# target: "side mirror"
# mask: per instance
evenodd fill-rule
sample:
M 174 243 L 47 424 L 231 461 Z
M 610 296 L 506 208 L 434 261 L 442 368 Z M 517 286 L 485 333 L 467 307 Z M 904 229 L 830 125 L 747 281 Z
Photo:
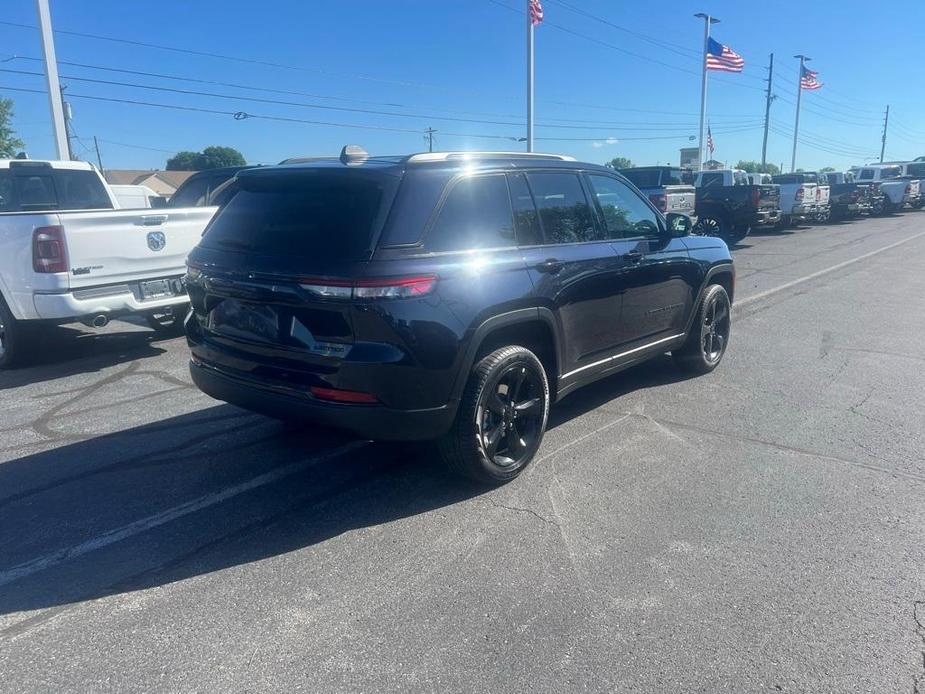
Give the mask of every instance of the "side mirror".
M 684 236 L 689 234 L 692 228 L 691 219 L 686 215 L 675 213 L 669 213 L 666 218 L 668 225 L 668 229 L 672 236 Z

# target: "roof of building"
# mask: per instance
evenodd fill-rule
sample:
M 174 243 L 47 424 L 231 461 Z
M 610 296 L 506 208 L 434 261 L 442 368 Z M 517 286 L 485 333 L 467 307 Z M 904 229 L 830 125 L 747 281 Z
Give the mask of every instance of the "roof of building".
M 135 170 L 118 170 L 108 169 L 103 172 L 107 183 L 118 185 L 141 185 L 153 176 L 175 189 L 196 172 L 192 171 Z

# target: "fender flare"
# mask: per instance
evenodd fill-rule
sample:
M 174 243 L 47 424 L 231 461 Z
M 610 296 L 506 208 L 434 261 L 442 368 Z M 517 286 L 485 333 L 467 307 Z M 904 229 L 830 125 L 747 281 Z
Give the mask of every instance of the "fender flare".
M 495 330 L 523 323 L 540 321 L 546 324 L 553 337 L 553 345 L 557 365 L 557 369 L 561 370 L 562 358 L 562 343 L 560 330 L 553 311 L 546 307 L 532 307 L 506 312 L 490 317 L 477 326 L 468 340 L 461 366 L 454 382 L 451 396 L 453 400 L 459 400 L 475 361 L 476 356 L 480 347 L 486 338 Z M 558 374 L 548 374 L 551 385 L 557 381 Z
M 691 327 L 707 288 L 711 285 L 711 280 L 716 276 L 720 274 L 730 274 L 734 282 L 735 276 L 735 268 L 732 260 L 726 260 L 718 263 L 712 266 L 707 272 L 701 285 L 689 316 L 687 320 L 684 332 L 685 340 L 690 331 Z M 730 304 L 732 304 L 734 297 L 730 296 Z

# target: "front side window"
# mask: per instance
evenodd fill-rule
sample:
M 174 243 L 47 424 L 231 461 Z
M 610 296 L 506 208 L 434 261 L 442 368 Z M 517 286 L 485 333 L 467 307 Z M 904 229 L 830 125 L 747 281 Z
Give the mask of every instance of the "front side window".
M 659 231 L 658 217 L 645 201 L 619 180 L 607 176 L 589 175 L 588 177 L 602 213 L 608 239 L 632 238 L 643 236 L 657 235 Z
M 427 235 L 425 246 L 428 251 L 451 251 L 511 246 L 515 244 L 513 219 L 507 184 L 503 174 L 462 178 L 457 181 L 448 194 L 433 225 Z
M 590 207 L 584 193 L 579 176 L 575 173 L 535 172 L 527 176 L 541 220 L 546 243 L 556 244 L 582 242 L 595 240 L 595 231 Z

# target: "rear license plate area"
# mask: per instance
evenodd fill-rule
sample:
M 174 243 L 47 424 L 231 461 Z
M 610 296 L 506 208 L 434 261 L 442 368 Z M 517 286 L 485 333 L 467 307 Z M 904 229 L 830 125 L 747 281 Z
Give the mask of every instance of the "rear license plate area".
M 273 308 L 263 305 L 246 303 L 233 299 L 225 299 L 209 312 L 207 322 L 207 328 L 216 334 L 253 341 L 270 342 L 279 342 L 279 316 Z
M 181 280 L 177 279 L 161 279 L 140 282 L 139 287 L 142 301 L 145 301 L 180 295 L 185 293 Z

